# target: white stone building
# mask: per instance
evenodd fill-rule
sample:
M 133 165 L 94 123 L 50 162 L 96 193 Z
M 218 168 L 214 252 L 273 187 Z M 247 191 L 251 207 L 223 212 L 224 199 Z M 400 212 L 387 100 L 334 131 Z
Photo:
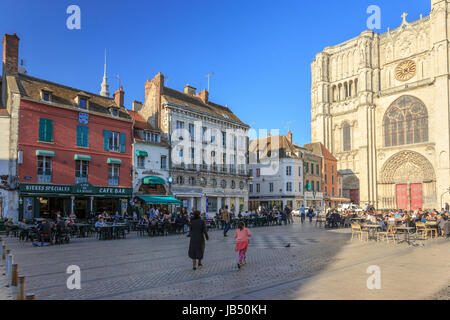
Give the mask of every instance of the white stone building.
M 249 177 L 247 168 L 248 158 L 248 141 L 247 134 L 250 127 L 244 123 L 227 107 L 209 101 L 208 92 L 205 90 L 196 94 L 196 89 L 187 85 L 182 92 L 164 86 L 164 76 L 160 73 L 145 83 L 145 102 L 140 112 L 154 128 L 160 128 L 171 147 L 171 153 L 169 154 L 170 174 L 173 180 L 171 186 L 170 193 L 178 199 L 183 201 L 183 205 L 189 212 L 193 208 L 214 216 L 225 205 L 234 213 L 248 211 L 248 183 Z
M 288 132 L 287 136 L 270 136 L 251 141 L 249 148 L 251 159 L 257 159 L 249 165 L 252 181 L 249 186 L 249 203 L 250 210 L 254 211 L 260 206 L 270 209 L 275 207 L 282 209 L 287 205 L 294 209 L 299 209 L 304 202 L 304 180 L 303 155 L 299 150 L 295 148 L 292 142 L 292 133 Z
M 441 208 L 441 202 L 450 202 L 450 196 L 447 191 L 450 185 L 450 111 L 449 84 L 450 68 L 449 45 L 450 4 L 449 0 L 431 0 L 431 14 L 413 22 L 407 22 L 407 14 L 403 14 L 401 26 L 382 34 L 367 30 L 357 37 L 326 49 L 317 55 L 312 65 L 312 142 L 322 142 L 338 160 L 339 168 L 343 176 L 343 196 L 363 205 L 370 204 L 381 209 L 393 209 Z
M 134 134 L 133 139 L 133 192 L 134 196 L 141 195 L 162 196 L 168 194 L 169 186 L 168 180 L 169 176 L 169 156 L 170 148 L 168 143 L 161 138 L 161 132 L 148 124 L 139 112 L 142 105 L 135 101 L 133 104 L 133 111 L 128 111 L 134 122 L 133 127 Z

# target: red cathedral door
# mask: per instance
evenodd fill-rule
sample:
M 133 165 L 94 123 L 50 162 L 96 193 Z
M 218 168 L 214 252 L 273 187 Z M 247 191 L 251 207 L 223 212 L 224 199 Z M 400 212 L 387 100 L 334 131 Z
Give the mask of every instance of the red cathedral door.
M 353 204 L 358 205 L 359 205 L 359 189 L 351 189 L 350 192 L 350 199 Z
M 402 184 L 400 185 L 396 185 L 396 194 L 397 208 L 398 210 L 402 209 L 404 210 L 408 210 L 408 185 L 406 184 Z
M 411 210 L 422 209 L 423 205 L 423 193 L 422 184 L 411 184 L 410 189 L 411 187 Z

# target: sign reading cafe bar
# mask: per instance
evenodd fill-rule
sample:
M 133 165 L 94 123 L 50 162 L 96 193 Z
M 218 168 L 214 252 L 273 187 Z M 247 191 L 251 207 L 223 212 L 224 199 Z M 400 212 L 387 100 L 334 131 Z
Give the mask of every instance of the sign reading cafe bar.
M 76 185 L 71 186 L 63 185 L 49 185 L 27 184 L 20 184 L 20 192 L 30 194 L 81 194 L 98 195 L 121 196 L 132 196 L 132 188 L 106 187 L 95 187 L 88 183 L 83 183 Z

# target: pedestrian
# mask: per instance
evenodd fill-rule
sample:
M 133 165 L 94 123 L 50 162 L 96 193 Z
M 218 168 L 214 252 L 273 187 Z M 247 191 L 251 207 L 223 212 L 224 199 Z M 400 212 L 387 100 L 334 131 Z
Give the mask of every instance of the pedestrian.
M 304 206 L 303 203 L 300 209 L 301 219 L 302 225 L 305 221 L 306 215 L 306 211 Z
M 312 223 L 313 213 L 314 212 L 312 207 L 311 206 L 308 210 L 308 215 L 310 223 Z
M 222 219 L 224 220 L 224 237 L 227 237 L 227 232 L 229 231 L 230 227 L 230 221 L 231 219 L 230 214 L 228 210 L 228 206 L 225 206 L 225 210 L 224 208 L 222 215 Z
M 240 253 L 239 254 L 239 259 L 237 265 L 239 269 L 240 269 L 245 258 L 249 243 L 249 239 L 252 235 L 250 231 L 245 227 L 245 223 L 241 220 L 238 225 L 238 229 L 237 229 L 235 234 L 236 244 L 235 251 Z
M 203 266 L 202 262 L 204 254 L 205 246 L 205 239 L 209 240 L 205 222 L 201 219 L 199 211 L 194 211 L 191 223 L 191 228 L 190 232 L 191 232 L 190 242 L 188 254 L 191 259 L 192 259 L 193 263 L 193 270 L 197 270 L 197 259 L 198 261 L 198 268 Z

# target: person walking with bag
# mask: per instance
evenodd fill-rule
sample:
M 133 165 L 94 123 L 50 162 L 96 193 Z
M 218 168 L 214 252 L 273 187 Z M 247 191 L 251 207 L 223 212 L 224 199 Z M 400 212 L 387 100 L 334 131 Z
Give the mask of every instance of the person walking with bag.
M 228 210 L 228 206 L 225 206 L 225 210 L 224 208 L 222 215 L 222 219 L 224 220 L 225 227 L 224 225 L 224 237 L 227 237 L 227 234 L 230 229 L 230 223 L 231 219 L 230 214 Z
M 198 261 L 198 267 L 202 267 L 202 261 L 204 256 L 205 244 L 205 239 L 209 241 L 209 237 L 207 231 L 205 222 L 201 219 L 199 211 L 195 211 L 192 218 L 191 222 L 190 235 L 191 233 L 188 255 L 193 261 L 193 270 L 197 270 L 197 259 Z

